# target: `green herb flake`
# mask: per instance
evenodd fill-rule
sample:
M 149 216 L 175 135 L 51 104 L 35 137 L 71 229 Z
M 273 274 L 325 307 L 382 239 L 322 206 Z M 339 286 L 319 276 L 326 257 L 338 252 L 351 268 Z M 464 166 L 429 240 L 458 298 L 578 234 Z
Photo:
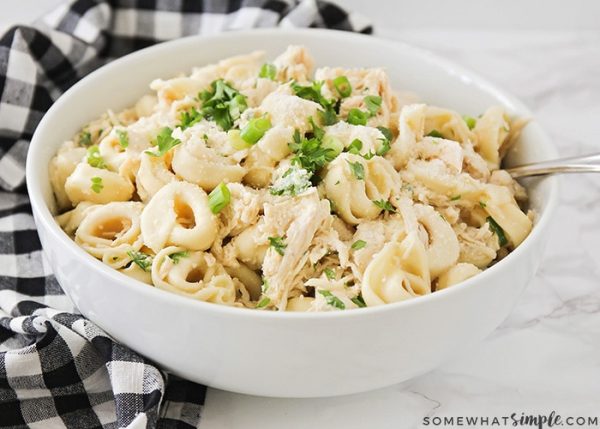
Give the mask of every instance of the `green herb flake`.
M 439 131 L 434 129 L 435 130 L 433 130 L 427 134 L 428 137 L 443 138 L 443 136 Z
M 361 149 L 362 149 L 363 145 L 362 141 L 359 139 L 354 139 L 347 148 L 347 152 L 354 154 L 359 154 Z
M 263 78 L 269 79 L 274 81 L 276 77 L 277 73 L 277 69 L 275 65 L 270 63 L 266 63 L 261 66 L 258 77 Z
M 380 126 L 377 127 L 377 128 L 384 136 L 384 138 L 390 142 L 392 141 L 393 137 L 393 135 L 390 129 L 386 127 Z
M 212 82 L 209 89 L 203 91 L 199 94 L 199 98 L 202 103 L 202 107 L 199 113 L 205 118 L 216 122 L 219 127 L 225 131 L 231 129 L 236 121 L 247 107 L 246 97 L 222 79 L 219 79 Z
M 382 99 L 380 96 L 370 95 L 365 97 L 364 98 L 364 102 L 368 112 L 371 117 L 375 116 L 377 114 L 381 107 L 382 103 Z
M 487 206 L 487 204 L 485 202 L 481 201 L 479 201 L 479 206 L 480 204 L 481 208 L 486 208 Z
M 364 180 L 365 176 L 364 166 L 358 161 L 355 162 L 347 161 L 348 164 L 354 177 L 359 180 Z
M 196 108 L 192 107 L 191 109 L 182 112 L 180 116 L 180 122 L 179 127 L 184 130 L 194 125 L 202 120 L 203 116 Z
M 337 297 L 327 290 L 318 290 L 318 293 L 322 295 L 325 299 L 327 304 L 338 309 L 343 310 L 345 309 L 345 304 Z
M 95 176 L 91 178 L 91 188 L 93 192 L 97 193 L 97 194 L 101 192 L 104 187 L 102 183 L 102 178 L 97 176 Z
M 387 212 L 395 213 L 396 209 L 394 208 L 390 202 L 382 199 L 383 200 L 377 200 L 372 202 L 376 205 L 376 206 Z
M 351 245 L 351 249 L 354 250 L 358 250 L 364 248 L 367 244 L 367 242 L 363 240 L 357 240 Z
M 317 81 L 313 81 L 311 85 L 305 86 L 300 85 L 295 82 L 292 82 L 291 87 L 295 94 L 297 96 L 301 98 L 315 102 L 321 105 L 323 109 L 318 111 L 318 113 L 324 125 L 334 125 L 337 121 L 337 111 L 339 111 L 339 106 L 335 100 L 329 100 L 321 94 L 321 89 L 324 82 Z
M 299 168 L 296 166 L 292 166 L 278 179 L 274 183 L 269 189 L 270 193 L 277 196 L 289 195 L 290 196 L 295 196 L 307 190 L 312 185 L 310 180 L 311 174 L 307 170 Z
M 106 168 L 106 164 L 102 156 L 100 154 L 98 145 L 92 145 L 87 149 L 86 158 L 89 165 L 96 168 L 104 169 Z
M 359 307 L 362 308 L 366 307 L 366 304 L 362 296 L 362 295 L 359 294 L 359 295 L 353 298 L 351 298 L 351 301 Z
M 128 132 L 124 130 L 116 130 L 120 146 L 124 149 L 128 147 L 129 143 Z
M 490 229 L 498 236 L 499 244 L 502 247 L 508 244 L 508 240 L 507 239 L 504 231 L 500 225 L 490 216 L 489 215 L 486 219 L 490 226 Z
M 474 118 L 470 116 L 466 115 L 464 115 L 463 118 L 470 131 L 471 130 L 476 126 L 477 120 Z
M 263 297 L 257 304 L 255 308 L 263 308 L 270 304 L 271 301 L 269 297 Z
M 168 127 L 163 127 L 160 131 L 156 138 L 156 145 L 154 145 L 158 147 L 158 151 L 154 152 L 150 150 L 145 151 L 145 153 L 151 156 L 158 157 L 164 156 L 167 152 L 173 148 L 181 143 L 181 141 L 172 137 L 172 129 Z
M 91 134 L 88 130 L 84 130 L 82 131 L 81 131 L 78 137 L 79 143 L 80 145 L 85 146 L 90 146 L 92 143 L 92 138 Z
M 182 258 L 185 258 L 189 256 L 189 255 L 188 251 L 183 251 L 179 252 L 176 252 L 169 255 L 168 256 L 173 262 L 174 264 L 178 264 Z
M 326 276 L 329 280 L 334 280 L 336 279 L 336 275 L 334 271 L 330 268 L 325 268 L 324 272 Z
M 127 254 L 131 259 L 133 263 L 134 263 L 144 271 L 149 272 L 151 268 L 153 259 L 151 256 L 139 251 L 132 250 L 127 252 Z
M 461 195 L 460 194 L 458 195 L 452 196 L 450 199 L 450 201 L 456 201 L 461 199 Z
M 312 174 L 316 173 L 326 164 L 334 159 L 337 155 L 336 150 L 331 147 L 326 147 L 322 144 L 321 135 L 322 130 L 317 127 L 313 129 L 313 137 L 309 138 L 301 137 L 300 133 L 296 130 L 294 134 L 293 142 L 289 144 L 290 149 L 296 155 L 291 159 L 292 163 L 299 166 Z
M 270 247 L 272 247 L 276 252 L 282 256 L 284 255 L 285 249 L 288 245 L 284 242 L 285 237 L 280 237 L 277 236 L 273 237 L 268 237 Z

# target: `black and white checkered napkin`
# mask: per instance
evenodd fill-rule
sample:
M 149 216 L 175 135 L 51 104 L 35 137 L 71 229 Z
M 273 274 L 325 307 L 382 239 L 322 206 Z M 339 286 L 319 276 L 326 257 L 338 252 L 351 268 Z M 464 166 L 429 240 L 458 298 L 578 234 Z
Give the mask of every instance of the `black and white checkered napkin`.
M 359 17 L 348 13 L 333 4 L 312 0 L 172 0 L 76 0 L 56 9 L 33 26 L 21 26 L 10 29 L 0 40 L 0 427 L 69 428 L 139 428 L 150 427 L 177 428 L 198 427 L 205 395 L 205 387 L 164 373 L 147 360 L 114 341 L 92 323 L 79 315 L 56 281 L 42 255 L 24 183 L 24 166 L 29 142 L 38 123 L 53 101 L 85 74 L 112 59 L 158 42 L 183 36 L 259 27 L 322 27 L 370 33 L 372 28 Z

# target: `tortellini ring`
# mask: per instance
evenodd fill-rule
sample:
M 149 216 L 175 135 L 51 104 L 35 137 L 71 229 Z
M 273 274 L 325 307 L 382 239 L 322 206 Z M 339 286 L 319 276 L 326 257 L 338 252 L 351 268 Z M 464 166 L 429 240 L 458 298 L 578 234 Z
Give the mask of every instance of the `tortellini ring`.
M 375 255 L 365 270 L 361 290 L 363 298 L 367 306 L 375 306 L 409 299 L 431 293 L 431 285 L 427 255 L 423 244 L 415 232 L 411 232 L 400 242 L 388 242 L 380 252 Z
M 374 201 L 387 201 L 399 187 L 399 176 L 390 163 L 382 157 L 377 157 L 367 160 L 360 156 L 348 153 L 341 153 L 328 167 L 323 181 L 327 197 L 333 202 L 335 210 L 343 220 L 351 224 L 357 224 L 362 220 L 374 219 L 381 213 L 382 208 L 374 203 Z
M 143 207 L 142 203 L 134 202 L 113 202 L 105 205 L 94 206 L 88 209 L 75 234 L 75 242 L 89 253 L 114 268 L 119 268 L 131 262 L 127 252 L 133 250 L 139 250 L 143 244 L 140 234 L 140 217 Z
M 185 247 L 192 250 L 205 250 L 211 246 L 217 235 L 217 223 L 216 216 L 210 211 L 207 194 L 200 188 L 193 184 L 185 182 L 173 182 L 163 187 L 156 193 L 145 207 L 141 216 L 141 228 L 144 244 L 157 253 L 167 245 L 176 245 Z
M 236 297 L 236 286 L 234 281 L 226 272 L 222 265 L 217 263 L 212 255 L 199 251 L 191 252 L 182 247 L 170 246 L 161 250 L 154 258 L 152 266 L 152 280 L 155 286 L 161 289 L 181 295 L 203 301 L 230 305 L 234 304 Z

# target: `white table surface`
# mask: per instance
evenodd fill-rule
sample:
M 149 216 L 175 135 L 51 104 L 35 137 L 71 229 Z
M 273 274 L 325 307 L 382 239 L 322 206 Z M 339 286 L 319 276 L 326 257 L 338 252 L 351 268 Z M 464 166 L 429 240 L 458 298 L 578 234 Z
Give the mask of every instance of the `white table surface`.
M 489 417 L 556 412 L 563 416 L 600 417 L 600 175 L 562 177 L 560 205 L 545 257 L 540 270 L 507 320 L 484 341 L 468 349 L 458 350 L 455 358 L 433 372 L 403 384 L 368 393 L 336 398 L 293 400 L 252 397 L 209 389 L 200 429 L 257 428 L 328 428 L 399 428 L 422 427 L 423 417 L 449 417 L 472 416 Z M 578 17 L 567 7 L 565 14 L 572 22 L 560 31 L 537 27 L 535 31 L 504 29 L 495 24 L 488 30 L 475 15 L 472 30 L 458 30 L 453 26 L 420 30 L 414 26 L 403 32 L 395 32 L 380 23 L 381 34 L 427 48 L 471 68 L 508 89 L 529 105 L 565 156 L 600 151 L 600 31 L 590 31 L 594 23 L 580 11 Z M 35 16 L 34 11 L 16 11 L 14 6 L 5 8 L 0 19 L 0 27 Z M 58 0 L 44 0 L 45 7 Z M 597 3 L 588 12 L 597 13 Z M 521 27 L 522 16 L 514 22 Z

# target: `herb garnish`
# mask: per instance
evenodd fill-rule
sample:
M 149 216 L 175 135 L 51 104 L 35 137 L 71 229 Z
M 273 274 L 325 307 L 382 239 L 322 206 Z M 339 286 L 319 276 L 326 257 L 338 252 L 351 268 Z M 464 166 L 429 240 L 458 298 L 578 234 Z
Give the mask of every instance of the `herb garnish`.
M 362 249 L 363 248 L 367 245 L 366 241 L 362 240 L 357 240 L 351 245 L 351 249 L 356 250 Z
M 334 271 L 330 268 L 326 268 L 325 267 L 324 272 L 326 276 L 329 280 L 334 280 L 336 277 L 336 275 Z
M 359 295 L 353 298 L 351 298 L 351 301 L 359 307 L 364 308 L 362 307 L 366 307 L 366 304 L 362 296 L 362 295 L 359 294 Z
M 146 154 L 156 157 L 164 156 L 169 150 L 178 145 L 181 144 L 181 141 L 172 137 L 172 129 L 168 127 L 163 127 L 160 131 L 156 138 L 156 144 L 158 147 L 158 152 L 154 152 L 149 150 L 145 151 Z
M 203 91 L 199 94 L 199 98 L 202 102 L 202 106 L 200 113 L 204 118 L 215 121 L 220 128 L 226 131 L 233 127 L 234 121 L 238 119 L 243 111 L 247 108 L 246 97 L 240 93 L 234 88 L 226 83 L 223 79 L 219 79 L 212 82 L 209 89 Z
M 141 268 L 144 272 L 149 272 L 152 265 L 152 258 L 151 256 L 139 251 L 132 250 L 127 252 L 127 255 L 131 258 L 132 262 Z
M 395 214 L 396 210 L 389 201 L 383 200 L 376 200 L 372 202 L 378 207 L 385 211 L 390 212 Z
M 350 167 L 352 173 L 356 179 L 360 180 L 364 180 L 365 176 L 364 166 L 358 161 L 355 162 L 347 161 Z
M 180 252 L 176 252 L 169 255 L 167 256 L 174 262 L 172 263 L 177 264 L 179 263 L 181 258 L 189 257 L 187 256 L 189 255 L 188 251 L 182 251 Z
M 425 136 L 438 138 L 443 138 L 443 136 L 439 131 L 434 129 L 434 130 L 431 131 Z
M 504 231 L 500 225 L 490 216 L 489 215 L 486 219 L 490 226 L 490 229 L 498 236 L 499 244 L 502 247 L 508 244 L 508 240 L 507 239 Z
M 327 290 L 318 290 L 318 293 L 322 295 L 325 299 L 327 303 L 328 304 L 332 306 L 341 310 L 345 310 L 345 304 L 337 297 Z
M 92 183 L 91 187 L 92 191 L 99 194 L 104 187 L 102 183 L 102 178 L 97 176 L 95 176 L 91 178 L 91 183 Z
M 97 168 L 106 169 L 106 164 L 102 156 L 100 154 L 98 145 L 91 145 L 87 150 L 86 159 L 89 165 L 93 167 Z
M 277 70 L 276 66 L 270 63 L 266 63 L 261 66 L 258 77 L 263 78 L 264 78 L 272 80 L 275 80 L 277 74 Z
M 117 129 L 116 132 L 118 137 L 119 143 L 122 148 L 127 148 L 129 144 L 128 133 L 127 131 Z
M 268 237 L 269 243 L 270 245 L 274 250 L 275 251 L 282 256 L 284 255 L 285 247 L 286 249 L 287 245 L 284 241 L 285 237 L 282 237 L 277 236 L 273 237 Z

